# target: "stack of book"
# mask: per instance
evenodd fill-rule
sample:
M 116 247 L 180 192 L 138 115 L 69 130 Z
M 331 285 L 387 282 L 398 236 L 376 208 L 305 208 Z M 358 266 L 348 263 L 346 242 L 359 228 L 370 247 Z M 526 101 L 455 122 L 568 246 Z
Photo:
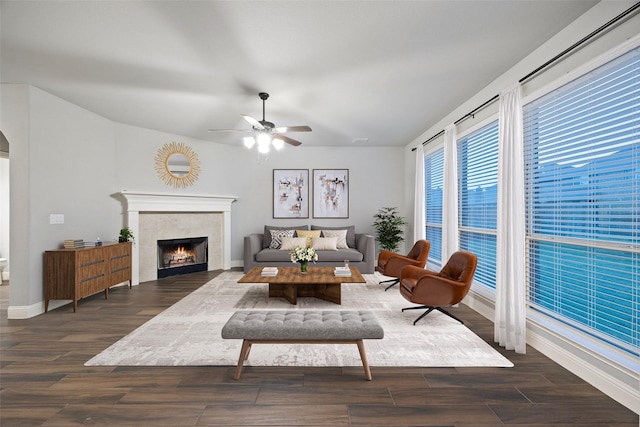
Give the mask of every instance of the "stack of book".
M 334 276 L 349 277 L 352 275 L 351 271 L 349 267 L 335 267 L 334 270 Z
M 85 247 L 84 241 L 81 239 L 65 239 L 64 242 L 64 248 L 67 249 L 72 249 L 81 248 Z
M 278 272 L 278 268 L 276 267 L 264 267 L 262 270 L 261 275 L 264 276 L 276 276 Z

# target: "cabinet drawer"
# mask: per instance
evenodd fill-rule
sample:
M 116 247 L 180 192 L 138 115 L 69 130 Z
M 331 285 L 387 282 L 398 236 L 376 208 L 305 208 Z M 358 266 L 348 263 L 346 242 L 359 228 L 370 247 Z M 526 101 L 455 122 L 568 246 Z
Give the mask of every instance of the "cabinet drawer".
M 78 251 L 76 254 L 76 279 L 78 286 L 76 290 L 78 297 L 82 297 L 104 290 L 108 282 L 109 267 L 108 262 L 108 252 L 107 248 L 94 248 L 96 249 Z
M 109 266 L 110 274 L 109 287 L 126 281 L 131 281 L 131 243 L 122 243 L 120 244 L 109 247 Z

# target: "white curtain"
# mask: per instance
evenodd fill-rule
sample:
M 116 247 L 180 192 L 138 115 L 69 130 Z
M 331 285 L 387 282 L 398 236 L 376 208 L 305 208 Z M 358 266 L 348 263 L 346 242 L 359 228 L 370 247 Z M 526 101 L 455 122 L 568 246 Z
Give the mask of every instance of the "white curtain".
M 415 177 L 414 213 L 413 236 L 413 241 L 414 243 L 419 240 L 426 239 L 426 230 L 425 226 L 426 222 L 425 205 L 424 171 L 424 149 L 422 143 L 416 148 Z
M 520 83 L 515 83 L 500 93 L 499 110 L 499 139 L 498 184 L 497 238 L 496 283 L 496 300 L 494 330 L 494 340 L 507 349 L 524 354 L 526 350 L 525 276 L 525 234 L 523 120 Z
M 442 225 L 443 229 L 442 244 L 442 265 L 444 265 L 452 254 L 458 250 L 458 193 L 457 170 L 456 129 L 454 124 L 450 124 L 445 128 L 444 137 L 444 170 L 443 193 L 443 212 Z

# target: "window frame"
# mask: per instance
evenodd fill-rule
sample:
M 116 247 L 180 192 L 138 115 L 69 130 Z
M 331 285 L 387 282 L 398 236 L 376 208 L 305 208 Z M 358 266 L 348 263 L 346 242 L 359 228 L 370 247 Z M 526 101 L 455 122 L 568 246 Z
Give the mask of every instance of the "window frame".
M 440 233 L 440 243 L 442 244 L 442 234 L 443 230 L 442 217 L 440 223 L 429 222 L 428 208 L 429 198 L 427 192 L 427 184 L 428 175 L 426 167 L 426 161 L 428 157 L 438 154 L 442 156 L 442 166 L 444 169 L 444 145 L 442 141 L 438 144 L 434 144 L 424 153 L 423 166 L 425 168 L 424 172 L 425 212 L 425 231 L 426 239 L 429 240 L 428 228 L 439 229 Z M 431 248 L 427 263 L 429 267 L 438 269 L 442 267 L 442 260 L 440 259 L 434 258 L 434 253 L 442 253 L 442 245 L 439 248 L 431 242 Z M 444 202 L 442 195 L 441 194 L 441 206 Z M 442 184 L 444 184 L 444 171 L 442 177 Z
M 457 135 L 456 142 L 456 162 L 458 169 L 458 216 L 459 220 L 458 227 L 458 239 L 461 250 L 470 250 L 463 246 L 463 233 L 468 233 L 479 234 L 494 237 L 494 255 L 493 260 L 481 259 L 484 254 L 477 253 L 479 267 L 483 266 L 487 269 L 491 268 L 491 264 L 495 269 L 496 263 L 496 259 L 495 255 L 497 248 L 497 242 L 495 242 L 497 235 L 497 187 L 498 183 L 497 176 L 498 160 L 498 132 L 500 124 L 498 119 L 498 115 L 494 114 L 481 121 Z M 495 124 L 496 126 L 496 165 L 496 179 L 495 183 L 496 189 L 496 210 L 495 214 L 496 224 L 496 229 L 472 227 L 463 225 L 463 208 L 464 210 L 463 196 L 464 192 L 462 188 L 463 180 L 461 149 L 461 145 L 463 140 Z M 472 285 L 474 289 L 483 289 L 483 291 L 492 295 L 492 299 L 495 300 L 495 275 L 492 283 L 484 283 L 476 279 L 482 275 L 478 274 L 479 270 L 476 270 L 476 274 Z
M 527 217 L 526 235 L 525 240 L 527 269 L 526 273 L 527 281 L 527 319 L 535 321 L 540 324 L 552 325 L 553 329 L 562 330 L 563 335 L 571 337 L 576 341 L 587 345 L 587 347 L 597 352 L 622 361 L 624 366 L 629 366 L 629 356 L 633 357 L 635 351 L 637 355 L 638 349 L 628 345 L 622 345 L 614 339 L 601 334 L 596 330 L 591 330 L 586 326 L 551 310 L 547 310 L 531 302 L 531 293 L 532 267 L 530 261 L 532 254 L 532 245 L 536 242 L 545 242 L 551 244 L 575 245 L 586 248 L 594 248 L 598 250 L 617 250 L 624 249 L 625 244 L 586 238 L 579 238 L 567 236 L 549 236 L 532 233 L 530 226 L 529 200 L 527 201 L 526 213 Z M 604 65 L 640 47 L 640 38 L 636 38 L 606 53 L 541 89 L 523 99 L 523 109 L 527 110 L 527 106 L 577 80 L 583 78 Z M 633 245 L 625 245 L 631 252 L 637 253 L 638 248 L 628 248 Z M 525 156 L 528 151 L 525 128 Z M 526 169 L 525 174 L 530 175 L 530 171 Z M 529 179 L 527 176 L 525 186 Z M 525 192 L 530 191 L 525 187 Z

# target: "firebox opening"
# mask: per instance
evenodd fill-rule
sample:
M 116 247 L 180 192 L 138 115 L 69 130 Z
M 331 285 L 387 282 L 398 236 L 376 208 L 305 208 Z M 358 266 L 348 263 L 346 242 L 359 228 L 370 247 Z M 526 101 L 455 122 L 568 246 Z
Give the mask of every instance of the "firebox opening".
M 207 271 L 208 267 L 208 237 L 167 239 L 157 241 L 158 251 L 158 278 L 161 278 L 191 273 L 201 271 Z

